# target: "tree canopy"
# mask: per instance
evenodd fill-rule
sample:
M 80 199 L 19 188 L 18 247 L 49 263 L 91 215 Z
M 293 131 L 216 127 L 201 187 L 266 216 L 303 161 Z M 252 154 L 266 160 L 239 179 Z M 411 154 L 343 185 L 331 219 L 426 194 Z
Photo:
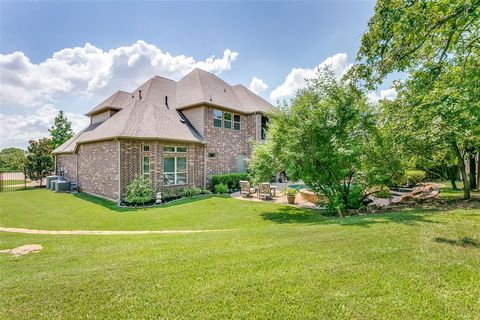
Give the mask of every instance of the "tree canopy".
M 37 141 L 31 140 L 29 144 L 27 152 L 28 152 L 26 159 L 25 168 L 27 177 L 31 179 L 31 180 L 40 181 L 40 186 L 43 179 L 54 171 L 54 161 L 51 153 L 53 150 L 53 145 L 51 140 L 47 138 L 42 138 Z
M 71 127 L 71 122 L 64 116 L 63 111 L 59 111 L 58 115 L 55 117 L 53 126 L 49 130 L 51 136 L 51 140 L 53 145 L 53 149 L 55 149 L 73 136 L 73 131 Z
M 26 157 L 25 154 L 26 154 L 24 150 L 17 148 L 12 147 L 10 148 L 5 148 L 0 151 L 0 170 L 5 171 L 23 171 Z

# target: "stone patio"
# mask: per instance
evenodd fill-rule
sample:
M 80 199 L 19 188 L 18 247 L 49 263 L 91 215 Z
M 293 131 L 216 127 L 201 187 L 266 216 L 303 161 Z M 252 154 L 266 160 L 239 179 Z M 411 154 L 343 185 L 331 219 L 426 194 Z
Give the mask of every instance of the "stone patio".
M 302 197 L 300 193 L 296 193 L 295 204 L 291 205 L 290 203 L 289 205 L 287 199 L 285 194 L 284 196 L 284 191 L 287 185 L 283 183 L 272 183 L 271 185 L 277 187 L 277 195 L 270 199 L 261 198 L 261 199 L 257 198 L 256 193 L 246 197 L 240 194 L 240 190 L 229 195 L 233 198 L 246 201 L 263 202 L 271 203 L 275 203 L 312 209 L 319 208 L 315 204 L 307 201 Z

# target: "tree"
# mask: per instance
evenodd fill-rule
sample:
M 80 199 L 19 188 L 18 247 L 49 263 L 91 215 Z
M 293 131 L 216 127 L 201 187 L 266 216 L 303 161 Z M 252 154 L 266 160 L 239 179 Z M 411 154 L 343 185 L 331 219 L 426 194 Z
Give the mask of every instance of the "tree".
M 397 83 L 397 89 L 401 91 L 397 99 L 401 110 L 388 110 L 398 117 L 391 119 L 405 129 L 399 131 L 399 135 L 404 135 L 406 128 L 412 128 L 414 133 L 425 138 L 421 143 L 415 136 L 413 141 L 403 140 L 410 146 L 424 144 L 421 149 L 429 148 L 433 153 L 446 155 L 442 160 L 455 159 L 464 181 L 464 199 L 470 198 L 470 186 L 465 168 L 465 162 L 470 154 L 469 150 L 478 150 L 478 129 L 480 125 L 479 105 L 480 33 L 480 0 L 448 1 L 428 0 L 424 1 L 380 0 L 376 4 L 375 13 L 369 23 L 369 28 L 362 38 L 362 44 L 357 56 L 359 64 L 350 70 L 350 78 L 359 81 L 364 80 L 367 88 L 374 88 L 380 84 L 387 75 L 393 72 L 407 72 L 406 81 Z
M 351 69 L 358 79 L 366 80 L 371 89 L 383 81 L 384 77 L 393 72 L 410 72 L 420 69 L 424 69 L 435 75 L 442 73 L 444 63 L 450 59 L 457 58 L 459 65 L 467 65 L 478 66 L 478 62 L 471 59 L 471 53 L 478 49 L 480 34 L 480 0 L 464 0 L 460 1 L 440 0 L 411 1 L 406 0 L 379 0 L 376 4 L 374 14 L 368 24 L 368 30 L 363 36 L 357 59 L 362 63 Z
M 290 103 L 280 106 L 280 110 L 271 114 L 266 146 L 258 146 L 253 154 L 271 152 L 271 158 L 286 170 L 288 176 L 294 179 L 301 179 L 309 189 L 318 194 L 323 194 L 329 198 L 329 208 L 341 215 L 350 208 L 358 208 L 371 186 L 387 183 L 393 176 L 388 168 L 393 168 L 388 161 L 395 159 L 382 153 L 382 148 L 374 145 L 383 139 L 376 125 L 372 108 L 368 105 L 365 95 L 351 84 L 335 80 L 332 73 L 327 70 L 318 74 L 318 78 L 310 81 L 305 89 L 299 91 Z M 372 161 L 371 156 L 382 157 L 382 161 Z M 253 161 L 250 166 L 254 172 L 258 169 Z M 265 166 L 265 161 L 261 161 L 260 170 Z
M 257 183 L 266 181 L 270 181 L 272 176 L 284 170 L 281 165 L 275 157 L 272 148 L 273 146 L 270 140 L 268 140 L 264 143 L 255 144 L 253 150 L 252 155 L 248 163 L 249 173 L 254 183 Z
M 63 111 L 59 111 L 58 115 L 55 117 L 53 126 L 49 130 L 54 150 L 55 149 L 73 136 L 73 132 L 71 126 L 71 122 L 64 116 Z
M 0 170 L 13 171 L 23 171 L 25 162 L 25 151 L 21 149 L 11 147 L 13 148 L 6 148 L 0 151 Z
M 29 143 L 25 165 L 26 174 L 29 179 L 36 181 L 40 181 L 40 187 L 42 184 L 42 180 L 54 171 L 54 161 L 52 156 L 53 146 L 52 141 L 47 138 L 43 138 L 36 141 L 32 140 Z

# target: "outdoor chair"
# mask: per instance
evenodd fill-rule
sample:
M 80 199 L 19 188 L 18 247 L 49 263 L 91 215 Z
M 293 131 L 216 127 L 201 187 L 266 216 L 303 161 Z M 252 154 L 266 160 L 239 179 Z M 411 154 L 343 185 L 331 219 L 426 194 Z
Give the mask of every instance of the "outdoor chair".
M 256 188 L 252 188 L 250 182 L 248 181 L 240 181 L 240 194 L 244 196 L 244 197 L 248 197 L 248 196 L 257 192 L 257 190 Z
M 261 197 L 268 198 L 272 198 L 272 189 L 270 183 L 260 183 L 259 188 L 258 197 L 261 198 Z

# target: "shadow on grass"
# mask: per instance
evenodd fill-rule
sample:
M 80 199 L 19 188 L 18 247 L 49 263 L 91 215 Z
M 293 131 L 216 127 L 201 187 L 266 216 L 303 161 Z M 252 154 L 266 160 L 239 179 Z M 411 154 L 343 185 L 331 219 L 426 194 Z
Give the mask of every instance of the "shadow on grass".
M 480 248 L 480 241 L 468 237 L 464 237 L 460 239 L 449 239 L 441 237 L 438 237 L 433 240 L 436 242 L 441 243 L 445 243 L 451 245 L 459 246 L 464 247 L 469 247 Z
M 173 201 L 160 205 L 153 206 L 147 207 L 121 207 L 117 205 L 117 203 L 106 199 L 83 193 L 76 193 L 72 194 L 77 198 L 90 202 L 94 204 L 99 205 L 110 210 L 118 212 L 128 212 L 135 211 L 152 209 L 157 208 L 166 208 L 195 202 L 200 201 L 214 197 L 228 198 L 228 196 L 218 195 L 207 195 L 199 196 L 188 198 L 181 199 Z
M 268 212 L 261 214 L 263 219 L 272 221 L 281 224 L 289 223 L 312 224 L 335 224 L 345 226 L 357 226 L 368 227 L 373 224 L 396 223 L 407 225 L 414 225 L 418 223 L 441 223 L 439 222 L 428 219 L 428 214 L 437 210 L 425 209 L 420 209 L 388 213 L 377 214 L 373 214 L 365 216 L 350 216 L 343 218 L 326 216 L 321 214 L 321 212 L 317 210 L 295 208 L 293 207 L 283 207 L 274 212 Z

